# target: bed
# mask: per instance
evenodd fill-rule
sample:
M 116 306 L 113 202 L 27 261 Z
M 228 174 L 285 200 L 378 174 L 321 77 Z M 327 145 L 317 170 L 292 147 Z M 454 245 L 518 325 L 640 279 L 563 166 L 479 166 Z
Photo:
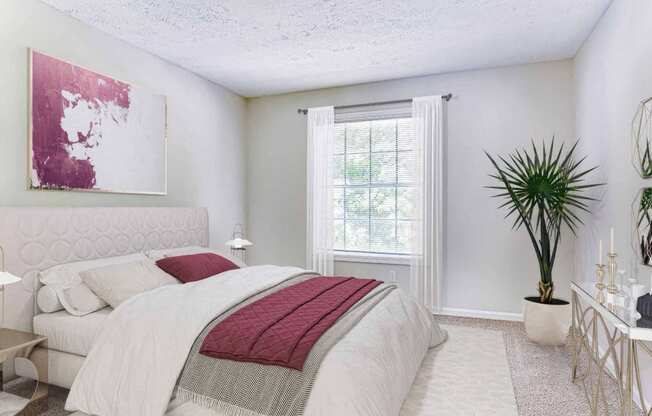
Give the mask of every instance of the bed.
M 82 317 L 74 316 L 63 310 L 52 313 L 42 313 L 35 316 L 33 322 L 33 331 L 38 334 L 48 336 L 48 352 L 49 361 L 48 382 L 59 387 L 70 388 L 86 357 L 90 351 L 94 341 L 99 334 L 108 315 L 113 311 L 110 307 Z M 34 354 L 38 355 L 46 353 L 42 348 L 37 348 Z
M 65 407 L 80 414 L 115 415 L 239 415 L 265 414 L 231 403 L 227 407 L 196 399 L 183 382 L 187 374 L 195 374 L 196 368 L 189 367 L 197 342 L 217 316 L 230 311 L 246 299 L 255 298 L 309 273 L 299 268 L 266 265 L 230 270 L 210 278 L 182 285 L 168 285 L 134 296 L 115 309 L 105 308 L 81 317 L 70 315 L 63 311 L 36 314 L 33 318 L 33 330 L 48 335 L 49 383 L 72 389 Z M 368 296 L 375 301 L 364 311 L 356 304 L 359 320 L 353 320 L 323 352 L 302 402 L 291 414 L 314 416 L 338 414 L 347 415 L 397 415 L 428 349 L 445 341 L 446 335 L 434 322 L 431 314 L 401 291 L 383 284 L 381 297 L 372 291 Z M 208 239 L 208 220 L 205 210 L 191 209 L 104 208 L 103 209 L 0 209 L 0 242 L 13 233 L 12 248 L 8 250 L 8 268 L 20 273 L 20 267 L 28 267 L 27 276 L 63 261 L 83 260 L 142 251 L 198 244 L 206 246 Z M 247 366 L 260 364 L 244 363 L 237 373 L 255 379 L 261 368 Z M 30 251 L 37 248 L 41 251 L 40 262 L 24 262 Z M 282 381 L 297 371 L 284 370 L 273 376 Z M 33 297 L 38 283 L 22 286 Z M 43 250 L 47 247 L 67 247 L 65 256 L 57 254 L 57 249 Z M 95 217 L 109 222 L 98 227 L 92 224 Z M 89 242 L 90 248 L 75 244 L 75 240 Z M 213 377 L 201 382 L 205 385 L 221 379 Z M 24 239 L 16 243 L 16 227 Z M 38 217 L 37 232 L 31 220 Z M 19 325 L 23 316 L 13 316 Z M 273 379 L 271 385 L 284 384 Z

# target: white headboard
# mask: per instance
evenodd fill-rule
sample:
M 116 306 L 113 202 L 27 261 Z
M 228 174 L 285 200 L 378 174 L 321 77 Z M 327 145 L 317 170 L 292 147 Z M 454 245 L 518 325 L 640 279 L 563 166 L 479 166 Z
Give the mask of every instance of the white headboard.
M 22 282 L 6 287 L 5 326 L 21 329 L 31 329 L 38 272 L 56 264 L 128 254 L 153 249 L 181 247 L 193 245 L 208 246 L 208 211 L 203 208 L 159 208 L 137 207 L 101 208 L 18 208 L 0 208 L 0 245 L 4 248 L 7 271 L 24 278 Z

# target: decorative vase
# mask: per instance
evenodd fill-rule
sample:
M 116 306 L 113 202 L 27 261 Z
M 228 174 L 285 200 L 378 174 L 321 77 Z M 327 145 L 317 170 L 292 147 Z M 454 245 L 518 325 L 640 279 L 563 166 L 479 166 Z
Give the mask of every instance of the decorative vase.
M 526 297 L 524 300 L 524 325 L 528 339 L 540 345 L 565 345 L 570 328 L 572 311 L 570 303 L 563 300 L 555 299 L 549 304 L 544 304 L 540 302 L 538 297 Z

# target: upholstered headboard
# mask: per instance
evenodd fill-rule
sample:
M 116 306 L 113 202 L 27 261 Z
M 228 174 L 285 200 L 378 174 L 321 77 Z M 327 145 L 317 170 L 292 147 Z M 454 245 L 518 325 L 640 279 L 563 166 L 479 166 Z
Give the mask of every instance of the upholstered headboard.
M 22 282 L 6 287 L 5 326 L 21 329 L 31 329 L 34 310 L 34 298 L 38 280 L 37 276 L 39 271 L 57 264 L 133 253 L 153 249 L 180 247 L 192 245 L 207 246 L 209 241 L 208 230 L 208 214 L 205 208 L 166 208 L 121 207 L 117 208 L 0 208 L 0 244 L 5 250 L 7 271 L 24 278 Z

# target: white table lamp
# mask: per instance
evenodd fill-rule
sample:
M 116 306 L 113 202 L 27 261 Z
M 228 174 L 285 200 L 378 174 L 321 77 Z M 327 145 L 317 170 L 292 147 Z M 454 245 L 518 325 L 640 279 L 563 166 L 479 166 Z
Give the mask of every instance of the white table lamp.
M 252 242 L 244 238 L 244 233 L 242 224 L 236 224 L 232 235 L 232 239 L 226 242 L 225 245 L 230 248 L 232 255 L 240 257 L 244 261 L 246 261 L 246 247 L 252 246 L 254 244 Z
M 16 283 L 21 281 L 21 278 L 10 273 L 5 271 L 5 255 L 2 246 L 0 246 L 0 290 L 2 293 L 2 316 L 0 320 L 0 328 L 4 327 L 5 307 L 5 286 L 7 285 Z

